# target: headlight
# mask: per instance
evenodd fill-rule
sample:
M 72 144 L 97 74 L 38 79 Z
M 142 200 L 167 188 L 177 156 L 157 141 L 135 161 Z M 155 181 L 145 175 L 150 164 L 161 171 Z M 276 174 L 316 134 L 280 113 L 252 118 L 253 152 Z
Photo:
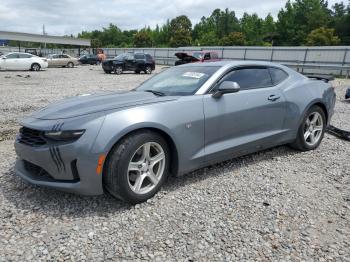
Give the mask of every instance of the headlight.
M 45 137 L 52 140 L 59 141 L 69 141 L 76 140 L 82 136 L 85 131 L 86 130 L 76 130 L 74 131 L 46 131 L 44 134 Z

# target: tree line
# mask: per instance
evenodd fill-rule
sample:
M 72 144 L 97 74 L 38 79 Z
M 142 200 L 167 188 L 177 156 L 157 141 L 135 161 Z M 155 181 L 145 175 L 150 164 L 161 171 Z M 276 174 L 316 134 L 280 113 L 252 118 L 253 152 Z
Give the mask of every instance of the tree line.
M 292 1 L 288 0 L 284 8 L 280 10 L 276 20 L 269 14 L 264 19 L 255 14 L 244 13 L 241 19 L 237 18 L 234 10 L 224 9 L 215 9 L 209 17 L 203 17 L 195 26 L 187 16 L 182 15 L 169 20 L 162 26 L 157 26 L 153 29 L 146 27 L 140 30 L 122 30 L 116 25 L 112 24 L 101 30 L 79 32 L 78 37 L 92 39 L 92 47 L 170 47 L 193 46 L 294 46 L 308 45 L 313 46 L 336 45 L 350 45 L 350 0 L 346 3 L 340 2 L 330 7 L 326 0 L 300 0 Z

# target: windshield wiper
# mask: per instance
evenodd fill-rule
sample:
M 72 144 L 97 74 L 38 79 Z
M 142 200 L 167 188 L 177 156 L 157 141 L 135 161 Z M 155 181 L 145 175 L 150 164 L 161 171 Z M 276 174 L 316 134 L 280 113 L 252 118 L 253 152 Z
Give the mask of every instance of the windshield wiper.
M 145 90 L 145 92 L 149 92 L 155 94 L 153 95 L 161 96 L 165 96 L 165 93 L 161 92 L 162 91 L 150 90 Z

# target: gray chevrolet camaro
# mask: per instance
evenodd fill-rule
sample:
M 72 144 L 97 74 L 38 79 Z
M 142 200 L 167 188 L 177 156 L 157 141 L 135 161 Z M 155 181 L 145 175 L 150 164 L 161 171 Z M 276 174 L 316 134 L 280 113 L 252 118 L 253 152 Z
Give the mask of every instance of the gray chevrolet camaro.
M 116 197 L 132 203 L 137 203 L 147 200 L 157 192 L 169 175 L 181 175 L 205 166 L 236 157 L 283 144 L 289 144 L 301 151 L 312 150 L 318 147 L 333 113 L 335 102 L 335 92 L 329 83 L 310 79 L 282 65 L 265 62 L 231 61 L 188 64 L 168 69 L 154 76 L 135 89 L 127 92 L 90 95 L 70 98 L 53 104 L 37 112 L 22 121 L 22 125 L 15 142 L 17 157 L 15 172 L 25 180 L 33 184 L 81 194 L 92 195 L 102 194 L 104 189 Z

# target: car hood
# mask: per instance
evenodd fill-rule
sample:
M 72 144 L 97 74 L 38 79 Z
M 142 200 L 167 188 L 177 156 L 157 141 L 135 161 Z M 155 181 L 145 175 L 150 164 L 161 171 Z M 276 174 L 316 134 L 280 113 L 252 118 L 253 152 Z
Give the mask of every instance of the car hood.
M 158 97 L 151 93 L 146 92 L 128 91 L 130 92 L 116 93 L 107 93 L 91 95 L 84 95 L 66 99 L 52 104 L 33 114 L 32 117 L 34 118 L 46 120 L 63 119 L 86 115 L 103 111 L 122 109 L 129 107 L 140 106 L 148 104 L 164 102 L 173 100 L 177 97 Z
M 177 52 L 179 53 L 175 53 L 175 56 L 180 59 L 182 60 L 187 59 L 189 59 L 190 57 L 191 61 L 199 61 L 199 59 L 187 53 L 183 52 Z

